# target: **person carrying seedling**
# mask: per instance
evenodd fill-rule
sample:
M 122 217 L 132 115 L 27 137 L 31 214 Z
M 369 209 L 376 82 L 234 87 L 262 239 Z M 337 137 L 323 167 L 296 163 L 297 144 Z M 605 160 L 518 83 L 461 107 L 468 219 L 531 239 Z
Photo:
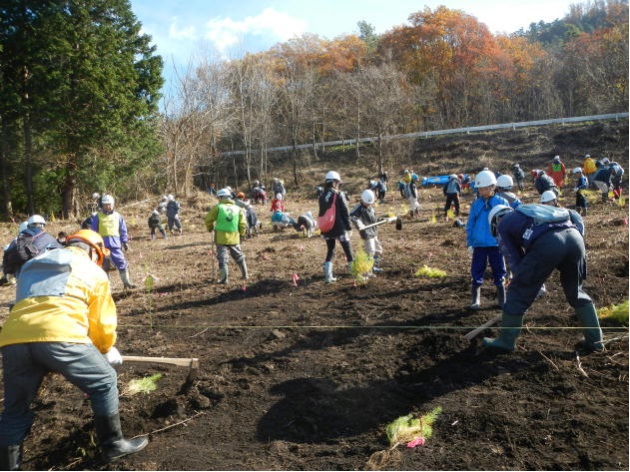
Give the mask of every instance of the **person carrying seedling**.
M 583 173 L 583 168 L 577 167 L 573 169 L 573 174 L 576 175 L 577 179 L 575 187 L 573 189 L 576 195 L 576 210 L 584 217 L 587 213 L 587 200 L 583 192 L 587 190 L 589 185 L 588 179 Z
M 587 273 L 587 260 L 584 242 L 584 226 L 582 218 L 576 211 L 545 205 L 530 204 L 519 206 L 515 211 L 507 206 L 495 206 L 488 216 L 488 221 L 493 235 L 499 238 L 501 247 L 514 272 L 503 308 L 500 334 L 498 338 L 484 338 L 483 343 L 485 347 L 508 351 L 513 351 L 522 327 L 523 317 L 534 301 L 545 281 L 556 268 L 560 273 L 560 282 L 568 302 L 575 311 L 577 318 L 583 329 L 584 339 L 580 344 L 580 349 L 590 352 L 604 350 L 603 339 L 595 306 L 588 294 L 583 290 L 582 285 Z
M 217 247 L 217 251 L 216 255 L 219 266 L 219 284 L 226 284 L 229 279 L 229 257 L 231 256 L 238 265 L 242 275 L 242 279 L 247 280 L 249 277 L 245 255 L 240 246 L 241 237 L 246 235 L 247 225 L 245 214 L 240 207 L 236 205 L 232 199 L 232 193 L 229 189 L 225 188 L 217 191 L 217 196 L 219 200 L 218 204 L 211 208 L 205 217 L 205 225 L 209 232 L 215 231 L 214 240 Z
M 444 216 L 446 219 L 452 204 L 454 208 L 454 213 L 456 217 L 459 216 L 460 208 L 460 201 L 461 185 L 458 176 L 455 174 L 451 174 L 447 183 L 443 188 L 443 192 L 446 197 L 446 201 L 444 209 Z
M 104 461 L 108 462 L 140 451 L 148 444 L 148 438 L 125 439 L 121 429 L 116 371 L 111 367 L 122 364 L 122 357 L 116 346 L 117 314 L 107 275 L 100 267 L 108 251 L 100 235 L 90 230 L 81 230 L 67 237 L 66 247 L 48 252 L 24 264 L 17 282 L 16 300 L 0 333 L 0 348 L 2 353 L 4 386 L 4 410 L 0 418 L 0 470 L 20 470 L 22 459 L 22 444 L 36 417 L 30 406 L 48 372 L 59 373 L 85 393 L 90 402 L 98 441 Z
M 339 173 L 335 171 L 329 171 L 325 177 L 324 191 L 319 200 L 319 207 L 318 222 L 322 235 L 326 242 L 327 250 L 325 261 L 323 265 L 323 271 L 326 283 L 332 283 L 337 280 L 333 275 L 333 260 L 335 253 L 336 242 L 339 241 L 344 252 L 349 268 L 354 260 L 350 243 L 351 226 L 347 201 L 344 193 L 339 190 L 341 183 L 341 179 Z
M 418 215 L 420 206 L 418 202 L 418 197 L 416 183 L 418 179 L 416 175 L 411 172 L 406 170 L 402 180 L 403 186 L 401 192 L 408 201 L 409 203 L 409 217 L 412 219 Z
M 181 204 L 175 198 L 171 193 L 167 197 L 166 210 L 167 222 L 169 230 L 173 235 L 175 229 L 180 236 L 182 233 L 182 227 L 181 223 L 180 214 Z
M 383 251 L 382 245 L 378 239 L 378 226 L 365 229 L 363 228 L 378 221 L 373 206 L 376 200 L 374 192 L 368 189 L 362 192 L 360 202 L 350 213 L 350 219 L 357 229 L 364 244 L 364 249 L 368 257 L 372 258 L 374 262 L 373 264 L 372 273 L 366 275 L 371 276 L 382 271 L 380 264 Z
M 513 181 L 511 177 L 507 174 L 503 174 L 497 178 L 496 191 L 496 195 L 503 198 L 508 201 L 509 205 L 513 208 L 517 208 L 522 203 L 520 199 L 511 191 L 513 186 Z
M 100 234 L 103 238 L 105 246 L 109 250 L 112 264 L 118 269 L 124 288 L 131 289 L 137 286 L 130 281 L 128 263 L 122 250 L 129 251 L 127 226 L 123 217 L 118 212 L 114 211 L 114 207 L 115 201 L 113 196 L 109 195 L 104 195 L 101 199 L 102 208 L 96 215 L 91 224 L 91 229 Z
M 150 229 L 150 239 L 153 240 L 155 239 L 155 233 L 156 229 L 159 230 L 162 235 L 163 239 L 167 238 L 166 232 L 162 224 L 161 219 L 160 213 L 156 208 L 152 213 L 148 219 L 148 225 Z
M 499 249 L 497 240 L 491 233 L 488 221 L 488 215 L 493 208 L 498 205 L 509 205 L 505 199 L 494 195 L 497 180 L 493 172 L 485 170 L 475 176 L 475 187 L 479 195 L 471 204 L 469 216 L 466 226 L 468 251 L 472 255 L 471 270 L 472 281 L 471 288 L 472 299 L 470 308 L 476 310 L 480 308 L 480 301 L 481 289 L 487 264 L 491 266 L 495 286 L 497 287 L 497 300 L 499 307 L 505 303 L 505 278 L 507 273 L 504 259 Z

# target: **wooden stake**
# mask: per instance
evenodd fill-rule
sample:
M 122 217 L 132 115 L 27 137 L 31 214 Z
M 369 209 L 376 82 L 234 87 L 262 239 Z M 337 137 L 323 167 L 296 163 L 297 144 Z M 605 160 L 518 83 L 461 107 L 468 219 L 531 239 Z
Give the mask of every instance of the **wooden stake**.
M 122 357 L 123 361 L 152 363 L 165 364 L 169 364 L 184 367 L 188 367 L 191 369 L 197 369 L 199 365 L 198 358 L 181 358 L 159 357 L 135 356 L 123 355 Z

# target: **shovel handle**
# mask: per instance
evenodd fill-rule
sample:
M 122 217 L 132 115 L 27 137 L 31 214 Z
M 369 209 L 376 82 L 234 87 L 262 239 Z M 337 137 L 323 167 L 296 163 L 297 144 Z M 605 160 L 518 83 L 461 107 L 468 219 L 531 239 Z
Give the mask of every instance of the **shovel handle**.
M 128 361 L 133 362 L 155 363 L 162 364 L 169 364 L 184 367 L 189 367 L 192 369 L 197 369 L 199 364 L 198 363 L 198 358 L 182 358 L 160 357 L 136 356 L 127 355 L 123 355 L 122 358 L 124 362 Z
M 501 320 L 502 316 L 501 313 L 477 328 L 468 333 L 464 336 L 468 341 L 470 341 L 479 334 L 483 331 L 491 326 L 492 326 Z

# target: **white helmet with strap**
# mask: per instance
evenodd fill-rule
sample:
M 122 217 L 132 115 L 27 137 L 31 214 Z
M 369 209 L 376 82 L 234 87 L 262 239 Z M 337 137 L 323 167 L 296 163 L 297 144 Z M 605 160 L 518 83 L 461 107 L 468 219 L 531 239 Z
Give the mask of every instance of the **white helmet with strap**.
M 367 189 L 362 192 L 361 197 L 361 201 L 366 204 L 374 204 L 375 200 L 376 200 L 375 195 L 373 191 L 369 189 Z
M 475 178 L 475 188 L 484 188 L 492 186 L 497 184 L 497 180 L 493 172 L 485 170 L 478 173 Z
M 334 171 L 328 171 L 325 177 L 326 182 L 327 181 L 337 181 L 341 182 L 340 174 L 338 172 Z
M 217 197 L 220 198 L 229 198 L 232 196 L 232 192 L 227 188 L 223 188 L 217 192 Z

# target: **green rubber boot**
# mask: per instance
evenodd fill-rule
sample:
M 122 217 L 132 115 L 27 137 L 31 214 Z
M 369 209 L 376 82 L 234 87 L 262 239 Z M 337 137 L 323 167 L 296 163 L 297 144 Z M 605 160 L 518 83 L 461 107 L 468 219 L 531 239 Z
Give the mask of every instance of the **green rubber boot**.
M 509 315 L 503 312 L 502 317 L 500 334 L 498 338 L 483 338 L 483 346 L 487 348 L 494 348 L 510 352 L 514 351 L 516 339 L 519 335 L 522 328 L 523 316 L 515 315 Z
M 600 351 L 604 349 L 602 332 L 600 326 L 595 307 L 591 302 L 591 304 L 575 309 L 576 315 L 583 328 L 584 340 L 584 347 L 590 351 Z

